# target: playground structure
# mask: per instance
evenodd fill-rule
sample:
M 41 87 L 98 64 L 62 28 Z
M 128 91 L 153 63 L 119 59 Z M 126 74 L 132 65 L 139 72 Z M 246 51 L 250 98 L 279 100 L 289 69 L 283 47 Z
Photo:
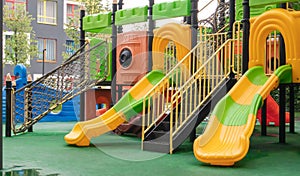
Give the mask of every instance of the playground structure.
M 282 9 L 275 9 L 266 12 L 258 17 L 251 19 L 250 44 L 250 56 L 249 65 L 250 69 L 245 74 L 227 95 L 217 105 L 213 112 L 208 126 L 205 131 L 194 143 L 194 152 L 197 159 L 201 161 L 215 165 L 232 165 L 243 158 L 248 151 L 250 138 L 256 121 L 256 115 L 258 108 L 262 106 L 263 100 L 267 98 L 271 91 L 276 88 L 280 84 L 299 83 L 299 74 L 297 70 L 299 66 L 299 53 L 296 49 L 300 43 L 296 25 L 299 25 L 299 12 L 292 12 Z M 265 49 L 259 46 L 265 46 L 265 39 L 271 32 L 276 30 L 280 31 L 284 39 L 286 50 L 286 60 L 282 61 L 286 64 L 281 66 L 269 77 L 265 77 L 265 68 L 266 62 L 264 58 L 265 54 Z M 280 123 L 285 123 L 285 116 L 280 116 Z M 220 137 L 225 135 L 226 137 Z
M 97 83 L 85 81 L 87 84 L 79 85 L 83 88 L 80 92 L 84 92 L 94 85 L 107 81 L 110 82 L 112 78 L 113 68 L 115 68 L 116 63 L 111 63 L 113 62 L 110 56 L 104 56 L 104 59 L 92 60 L 93 61 L 87 64 L 86 72 L 91 71 L 89 74 L 82 73 L 84 74 L 75 75 L 75 78 L 68 73 L 64 73 L 63 68 L 75 66 L 69 63 L 72 61 L 75 62 L 74 56 L 78 61 L 84 54 L 78 55 L 80 53 L 77 53 L 92 44 L 86 43 L 76 52 L 77 55 L 74 55 L 67 60 L 63 65 L 36 81 L 30 84 L 25 86 L 22 90 L 15 92 L 15 97 L 25 97 L 24 100 L 32 97 L 27 96 L 27 92 L 23 96 L 23 92 L 27 87 L 29 96 L 31 93 L 31 89 L 37 87 L 37 90 L 42 90 L 44 88 L 39 88 L 38 83 L 45 82 L 46 86 L 53 87 L 59 91 L 63 91 L 63 93 L 57 93 L 63 98 L 46 98 L 37 102 L 46 102 L 43 106 L 42 110 L 39 110 L 32 116 L 31 110 L 23 110 L 31 107 L 29 100 L 25 102 L 21 99 L 16 98 L 16 101 L 19 101 L 20 107 L 15 106 L 13 111 L 18 111 L 17 115 L 12 113 L 13 124 L 12 128 L 15 133 L 23 132 L 32 125 L 43 118 L 43 117 L 54 109 L 61 106 L 67 95 L 71 92 L 78 91 L 76 85 L 74 87 L 74 83 L 78 77 L 83 77 L 86 79 L 99 79 Z M 155 15 L 152 17 L 157 20 L 180 16 L 186 16 L 190 14 L 191 3 L 188 1 L 182 1 L 178 2 L 164 3 L 154 6 Z M 109 32 L 111 21 L 111 13 L 105 13 L 107 14 L 93 15 L 83 18 L 83 23 L 86 24 L 82 26 L 83 30 L 91 32 Z M 122 25 L 135 22 L 139 22 L 147 20 L 147 5 L 142 8 L 137 8 L 129 10 L 119 11 L 116 12 L 116 25 Z M 89 52 L 85 53 L 85 57 L 89 58 L 97 53 L 92 51 L 98 49 L 88 49 Z M 112 94 L 114 102 L 116 99 L 115 95 L 119 95 L 119 99 L 122 94 L 123 88 L 117 89 L 117 91 L 122 93 Z M 102 97 L 101 102 L 95 102 L 101 105 L 104 101 L 107 106 L 109 97 Z M 98 47 L 103 49 L 105 44 L 107 49 L 111 47 L 107 42 Z M 166 50 L 177 52 L 171 46 Z M 139 78 L 134 80 L 134 83 L 143 76 L 139 75 Z M 16 124 L 20 124 L 20 129 L 16 128 Z M 165 15 L 166 8 L 167 6 L 169 12 Z M 75 96 L 68 95 L 68 100 Z M 171 65 L 165 68 L 171 69 Z M 117 80 L 122 80 L 122 78 L 117 78 Z M 42 92 L 37 91 L 37 95 Z M 29 115 L 25 112 L 25 111 L 29 111 Z M 152 33 L 149 29 L 148 33 Z M 150 36 L 148 41 L 151 41 Z M 173 57 L 172 54 L 168 57 Z M 63 85 L 61 86 L 55 86 L 57 85 Z M 75 93 L 76 95 L 81 93 Z M 41 97 L 37 96 L 37 99 Z M 93 116 L 91 113 L 89 116 Z M 100 70 L 99 67 L 99 62 L 100 64 Z M 108 67 L 105 66 L 107 63 Z M 132 86 L 131 82 L 130 86 Z
M 49 86 L 61 91 L 55 100 L 57 104 L 52 105 L 46 104 L 47 109 L 40 110 L 39 116 L 15 118 L 24 119 L 24 123 L 15 132 L 23 132 L 39 120 L 47 113 L 62 103 L 106 80 L 109 74 L 111 79 L 116 74 L 118 88 L 112 86 L 112 101 L 119 100 L 116 104 L 99 117 L 83 122 L 77 123 L 71 132 L 65 136 L 65 141 L 69 144 L 74 144 L 78 146 L 89 146 L 91 138 L 115 129 L 124 122 L 135 116 L 142 115 L 142 129 L 141 134 L 143 150 L 171 153 L 185 141 L 188 137 L 195 138 L 195 129 L 207 116 L 211 117 L 204 133 L 194 141 L 194 155 L 200 161 L 214 165 L 232 165 L 243 158 L 247 153 L 249 146 L 249 139 L 253 131 L 258 109 L 262 106 L 263 102 L 272 90 L 280 85 L 280 91 L 284 91 L 284 86 L 293 83 L 299 83 L 300 74 L 298 70 L 300 66 L 299 53 L 296 49 L 300 43 L 300 38 L 296 31 L 296 26 L 300 24 L 299 12 L 277 9 L 271 10 L 251 19 L 251 29 L 249 42 L 243 38 L 247 35 L 247 25 L 236 22 L 230 16 L 230 24 L 223 26 L 213 33 L 209 33 L 207 27 L 200 26 L 198 31 L 197 11 L 197 1 L 182 0 L 172 2 L 156 4 L 152 0 L 148 6 L 116 11 L 117 1 L 113 3 L 114 9 L 113 13 L 90 15 L 83 18 L 83 29 L 88 32 L 100 32 L 109 28 L 112 21 L 112 61 L 108 61 L 108 42 L 102 42 L 71 59 L 59 68 L 34 83 L 25 86 L 16 96 L 24 96 L 24 103 L 30 106 L 27 96 L 32 99 L 39 91 L 33 92 L 39 84 L 44 84 L 44 89 Z M 149 29 L 145 38 L 136 37 L 137 32 L 126 33 L 117 35 L 117 26 L 147 21 L 148 16 L 152 17 L 149 21 Z M 178 24 L 170 23 L 154 30 L 153 20 L 157 20 L 183 16 L 190 16 L 190 24 Z M 280 108 L 280 142 L 284 142 L 285 122 L 285 109 Z M 73 90 L 64 90 L 66 76 L 72 77 Z M 266 2 L 252 1 L 252 7 L 280 3 L 284 1 Z M 139 75 L 134 69 L 127 69 L 135 64 L 141 60 L 143 65 Z M 286 48 L 286 60 L 279 58 L 277 49 Z M 284 38 L 285 48 L 282 41 L 277 44 L 278 30 Z M 246 54 L 244 48 L 249 44 L 249 61 L 243 58 Z M 124 94 L 122 86 L 132 87 Z M 265 125 L 266 118 L 262 115 L 261 125 Z M 291 111 L 290 124 L 294 123 L 293 115 Z M 133 70 L 134 76 L 125 76 Z M 139 47 L 142 43 L 146 44 L 143 49 Z M 20 114 L 31 114 L 22 110 Z M 105 54 L 97 54 L 102 49 Z M 98 62 L 89 58 L 99 58 Z M 75 70 L 66 73 L 71 68 Z M 96 54 L 98 57 L 90 57 Z M 147 32 L 143 31 L 142 36 Z
M 200 43 L 191 53 L 190 51 L 193 45 L 192 36 L 195 34 L 189 25 L 169 24 L 155 30 L 152 45 L 152 70 L 162 70 L 167 74 L 165 78 L 159 81 L 157 87 L 162 87 L 145 93 L 143 103 L 144 104 L 143 111 L 153 116 L 144 118 L 142 123 L 148 122 L 142 125 L 150 128 L 142 130 L 143 149 L 148 150 L 157 151 L 170 153 L 184 141 L 187 137 L 204 118 L 204 116 L 197 120 L 197 113 L 202 112 L 208 114 L 210 109 L 212 92 L 217 92 L 219 99 L 221 90 L 225 87 L 231 87 L 235 81 L 225 79 L 233 70 L 230 69 L 233 63 L 231 58 L 222 59 L 218 58 L 222 56 L 229 56 L 231 43 L 227 42 L 224 46 L 225 50 L 219 50 L 216 55 L 215 53 L 227 39 L 227 33 L 223 33 L 201 36 L 206 43 Z M 109 118 L 106 114 L 88 122 L 80 122 L 74 128 L 65 138 L 68 143 L 80 146 L 88 146 L 91 138 L 110 130 L 114 130 L 119 125 L 125 121 L 120 119 L 119 115 L 114 115 Z M 176 146 L 169 144 L 165 144 L 163 140 L 159 139 L 162 136 L 169 136 L 168 132 L 169 128 L 163 133 L 158 134 L 156 129 L 151 129 L 159 123 L 165 120 L 167 124 L 171 124 L 168 119 L 170 119 L 168 112 L 172 111 L 183 112 L 181 107 L 190 105 L 192 100 L 195 108 L 190 107 L 186 115 L 193 115 L 189 117 L 181 117 L 180 124 L 177 116 L 176 125 L 178 124 L 180 128 L 186 128 L 183 132 L 179 133 Z M 174 14 L 189 14 L 191 7 L 190 1 L 176 1 L 176 2 L 157 4 L 153 5 L 153 19 L 162 19 L 179 16 L 174 16 Z M 121 22 L 116 21 L 117 25 L 123 25 L 128 24 L 121 20 L 126 17 L 128 23 L 144 21 L 145 8 L 136 8 L 116 11 L 116 19 L 120 18 Z M 193 96 L 193 89 L 198 89 L 196 84 L 200 80 L 205 88 L 200 98 L 200 102 L 186 98 L 183 102 L 178 102 L 177 96 L 177 105 L 174 97 L 171 101 L 172 94 L 181 89 L 188 79 L 193 86 L 185 85 L 188 89 L 185 93 L 185 97 Z M 104 21 L 106 14 L 101 18 L 97 15 L 85 17 L 88 19 L 88 29 L 93 32 L 98 26 L 91 27 L 92 20 L 100 19 Z M 122 108 L 126 109 L 136 107 L 134 102 L 140 99 L 128 98 L 133 104 L 129 103 Z M 124 55 L 133 61 L 127 49 Z M 237 73 L 241 71 L 240 67 L 236 65 L 234 71 Z M 115 108 L 117 112 L 123 114 L 123 111 L 119 108 Z M 201 110 L 192 113 L 192 110 L 201 108 Z M 240 32 L 235 33 L 239 36 L 233 36 L 240 39 Z M 210 77 L 204 78 L 208 75 L 202 73 L 209 72 Z M 141 89 L 137 85 L 131 89 Z M 136 112 L 143 112 L 139 109 L 135 108 Z M 223 72 L 221 66 L 226 64 Z M 185 119 L 192 122 L 183 123 Z M 125 94 L 121 101 L 129 95 Z M 195 80 L 189 79 L 195 75 Z M 168 80 L 171 80 L 172 84 L 168 84 Z M 167 11 L 170 15 L 165 17 Z M 159 144 L 155 139 L 161 140 Z M 117 48 L 117 51 L 122 51 L 122 49 Z M 109 124 L 110 129 L 104 124 Z M 123 47 L 121 42 L 119 48 Z M 151 107 L 151 109 L 144 109 L 147 107 Z M 215 59 L 208 59 L 213 56 Z M 141 18 L 137 14 L 142 14 Z M 130 44 L 127 48 L 132 48 Z M 175 108 L 169 104 L 177 106 Z M 126 116 L 127 121 L 130 117 Z M 95 22 L 92 24 L 101 24 Z M 206 62 L 205 67 L 202 64 Z M 218 38 L 219 42 L 215 42 Z M 205 106 L 197 106 L 205 104 Z M 155 111 L 155 113 L 150 112 Z
M 170 24 L 165 26 L 165 28 L 154 31 L 155 36 L 160 36 L 158 42 L 163 41 L 164 46 L 153 48 L 153 54 L 159 53 L 162 51 L 154 51 L 163 48 L 163 52 L 168 51 L 172 51 L 167 55 L 165 59 L 154 59 L 152 64 L 155 69 L 152 70 L 159 70 L 154 67 L 161 67 L 164 74 L 167 69 L 172 69 L 172 64 L 175 65 L 177 61 L 175 58 L 183 58 L 188 53 L 191 48 L 191 37 L 185 37 L 186 35 L 191 36 L 191 31 L 188 25 Z M 156 20 L 180 16 L 188 15 L 191 7 L 189 1 L 177 1 L 179 2 L 157 4 L 153 6 L 154 12 L 153 16 Z M 134 47 L 138 42 L 136 41 L 138 37 L 137 33 L 141 34 L 144 32 L 132 32 L 133 37 L 127 33 L 124 35 L 129 42 L 124 50 L 123 43 L 124 39 L 122 38 L 123 34 L 117 35 L 121 37 L 120 42 L 117 48 L 117 61 L 128 60 L 132 60 L 132 63 L 139 63 L 142 55 L 149 54 L 141 50 L 135 54 L 129 54 L 134 51 Z M 116 12 L 116 25 L 123 25 L 135 22 L 145 21 L 145 7 L 140 8 L 128 9 Z M 94 131 L 94 134 L 99 132 L 96 128 L 90 128 L 91 124 L 89 123 L 78 123 L 81 124 L 74 128 L 74 131 L 65 137 L 66 140 L 73 144 L 87 146 L 88 144 L 93 132 L 90 132 L 91 136 L 87 135 L 86 138 L 82 138 L 82 142 L 79 136 L 80 136 L 86 131 Z M 126 105 L 122 105 L 125 111 L 133 106 L 136 107 L 135 100 L 140 102 L 143 97 L 139 96 L 137 98 L 129 98 L 129 100 L 124 100 L 129 96 L 126 94 L 118 101 L 129 101 Z M 115 115 L 110 117 L 107 121 L 115 121 L 116 124 L 110 130 L 115 128 L 125 121 L 124 120 L 120 121 L 114 119 Z M 119 63 L 120 73 L 127 70 L 124 66 L 132 66 L 124 62 Z M 98 123 L 102 117 L 101 115 L 93 126 L 97 126 L 102 129 L 103 123 Z M 161 37 L 169 36 L 170 35 L 175 42 L 173 43 L 169 40 L 161 40 Z M 119 107 L 118 109 L 119 102 L 112 108 L 116 107 L 118 114 L 123 113 Z M 140 104 L 135 110 L 138 112 L 142 113 L 142 105 Z M 141 90 L 143 87 L 136 87 L 141 84 L 136 84 L 129 92 L 133 89 Z M 131 78 L 127 86 L 131 86 L 135 78 Z M 133 73 L 135 69 L 128 69 L 128 72 Z M 122 82 L 118 82 L 118 71 L 117 74 L 117 83 L 125 83 L 121 78 Z M 93 21 L 92 17 L 85 17 L 90 19 L 89 24 Z M 174 63 L 173 63 L 166 59 L 173 58 Z M 139 75 L 141 77 L 146 70 L 143 70 Z M 141 85 L 146 88 L 147 84 L 146 83 Z M 162 13 L 168 10 L 169 14 Z M 167 33 L 161 35 L 165 30 Z M 143 91 L 144 95 L 151 89 L 146 92 Z M 95 21 L 100 18 L 94 18 Z M 88 30 L 92 30 L 90 26 Z M 142 58 L 145 62 L 146 58 Z M 175 13 L 170 13 L 171 10 Z M 171 5 L 175 3 L 175 6 Z M 128 19 L 125 22 L 124 19 Z M 154 42 L 156 40 L 154 36 Z M 120 90 L 118 86 L 118 92 Z M 129 120 L 127 116 L 126 120 Z M 175 48 L 175 43 L 176 45 L 176 51 Z M 151 75 L 152 72 L 148 73 Z M 132 58 L 129 56 L 132 55 Z M 181 36 L 181 38 L 177 38 Z M 164 8 L 157 8 L 162 7 Z

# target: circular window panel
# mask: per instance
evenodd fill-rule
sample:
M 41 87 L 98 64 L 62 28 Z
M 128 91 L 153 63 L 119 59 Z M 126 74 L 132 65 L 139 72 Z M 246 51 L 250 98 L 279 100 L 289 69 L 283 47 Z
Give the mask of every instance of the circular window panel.
M 120 54 L 119 59 L 120 64 L 123 68 L 127 68 L 131 65 L 132 61 L 132 55 L 131 51 L 127 48 L 126 48 L 122 50 Z

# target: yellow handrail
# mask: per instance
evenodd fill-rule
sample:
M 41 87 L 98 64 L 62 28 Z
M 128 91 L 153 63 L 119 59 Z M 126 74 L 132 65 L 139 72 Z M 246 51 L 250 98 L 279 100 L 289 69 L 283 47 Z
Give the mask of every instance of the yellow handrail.
M 234 31 L 233 39 L 227 40 L 227 33 L 225 32 L 214 34 L 202 35 L 200 30 L 200 39 L 203 39 L 182 59 L 165 76 L 143 99 L 142 141 L 145 141 L 145 134 L 159 123 L 166 115 L 170 114 L 170 154 L 173 150 L 173 136 L 179 131 L 182 126 L 195 112 L 212 94 L 212 93 L 229 75 L 233 71 L 237 74 L 241 69 L 235 62 L 235 48 L 232 46 L 240 45 L 241 32 L 238 26 L 238 31 Z M 217 50 L 211 53 L 210 49 Z M 237 53 L 239 54 L 239 48 Z
M 235 41 L 230 39 L 231 40 L 227 40 L 210 58 L 210 59 L 205 62 L 198 70 L 198 71 L 193 74 L 185 83 L 182 87 L 180 87 L 178 91 L 172 96 L 171 101 L 171 102 L 176 101 L 177 101 L 178 98 L 176 97 L 180 97 L 180 94 L 184 93 L 190 86 L 191 85 L 198 83 L 199 80 L 204 79 L 209 79 L 210 76 L 214 79 L 218 78 L 222 78 L 217 82 L 219 83 L 214 82 L 212 87 L 210 91 L 206 95 L 200 102 L 196 102 L 197 106 L 190 109 L 194 109 L 188 114 L 190 115 L 205 101 L 211 96 L 211 94 L 220 84 L 225 78 L 229 76 L 230 72 L 230 69 L 227 67 L 225 71 L 225 74 L 220 75 L 216 75 L 214 74 L 208 75 L 204 73 L 205 71 L 205 69 L 209 64 L 214 62 L 214 60 L 219 53 L 233 41 Z M 178 132 L 179 127 L 172 133 L 175 134 Z M 211 71 L 215 73 L 216 73 L 216 69 L 215 71 Z M 210 85 L 208 82 L 208 86 Z M 198 95 L 194 95 L 192 96 L 196 96 Z M 188 120 L 188 118 L 185 119 Z M 183 121 L 182 124 L 184 123 Z

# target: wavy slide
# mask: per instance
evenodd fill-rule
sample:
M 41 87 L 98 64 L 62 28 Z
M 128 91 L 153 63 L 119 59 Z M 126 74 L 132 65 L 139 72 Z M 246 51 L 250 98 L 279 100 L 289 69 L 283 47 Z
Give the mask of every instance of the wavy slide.
M 242 159 L 248 153 L 250 137 L 254 128 L 256 120 L 256 116 L 258 109 L 262 106 L 264 98 L 265 100 L 270 92 L 277 87 L 279 83 L 287 83 L 291 82 L 292 76 L 292 69 L 290 65 L 285 65 L 280 67 L 269 78 L 265 75 L 263 67 L 259 66 L 254 67 L 247 71 L 243 77 L 238 82 L 229 92 L 226 96 L 221 99 L 216 106 L 213 111 L 207 126 L 203 134 L 196 139 L 193 146 L 195 156 L 199 161 L 213 165 L 229 166 L 234 165 L 234 163 Z
M 76 123 L 71 132 L 64 137 L 65 141 L 69 144 L 80 146 L 89 146 L 91 137 L 95 137 L 107 132 L 115 129 L 121 124 L 130 118 L 136 115 L 142 111 L 143 107 L 143 102 L 142 98 L 165 76 L 162 72 L 156 70 L 149 73 L 145 76 L 133 87 L 117 102 L 118 103 L 102 115 L 94 119 L 88 121 Z

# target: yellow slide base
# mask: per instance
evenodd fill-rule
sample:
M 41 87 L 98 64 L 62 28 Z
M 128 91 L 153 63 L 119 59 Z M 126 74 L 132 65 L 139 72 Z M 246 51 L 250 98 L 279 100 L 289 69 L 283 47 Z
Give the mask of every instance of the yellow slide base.
M 194 142 L 194 154 L 197 159 L 205 163 L 209 163 L 210 165 L 225 166 L 232 166 L 238 161 L 242 159 L 247 153 L 250 141 L 249 140 L 250 132 L 244 132 L 245 129 L 249 129 L 251 132 L 253 125 L 255 117 L 250 115 L 247 125 L 239 126 L 225 126 L 219 123 L 215 119 L 212 125 L 216 125 L 220 128 L 214 129 L 207 129 L 212 135 L 198 137 Z
M 69 144 L 76 144 L 78 146 L 89 146 L 90 144 L 90 139 L 86 136 L 81 134 L 83 133 L 83 132 L 81 127 L 79 123 L 77 123 L 74 127 L 72 131 L 64 137 L 65 141 Z M 78 140 L 75 140 L 76 139 Z
M 92 138 L 113 130 L 117 128 L 120 125 L 125 122 L 125 120 L 120 113 L 116 113 L 114 109 L 111 109 L 104 114 L 103 115 L 91 120 L 83 122 L 80 122 L 76 123 L 71 132 L 64 137 L 65 141 L 69 144 L 79 146 L 89 146 L 90 144 L 90 139 Z

